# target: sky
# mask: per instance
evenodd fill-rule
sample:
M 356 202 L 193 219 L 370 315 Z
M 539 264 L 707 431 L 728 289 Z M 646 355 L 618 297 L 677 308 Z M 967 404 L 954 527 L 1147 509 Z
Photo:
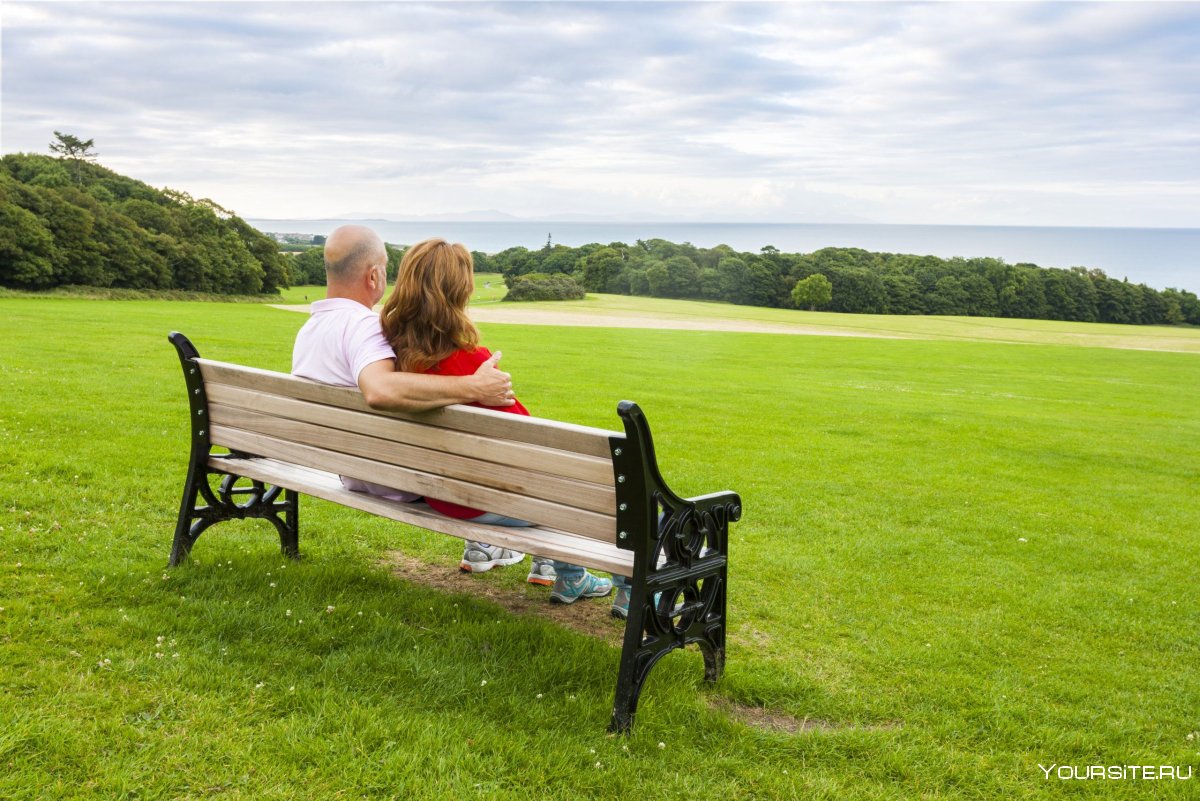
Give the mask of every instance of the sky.
M 55 130 L 94 140 L 100 164 L 153 185 L 183 190 L 251 218 L 440 217 L 487 209 L 534 220 L 570 215 L 621 220 L 1200 227 L 1200 3 L 1103 2 L 1005 3 L 579 3 L 5 2 L 0 7 L 0 151 L 45 153 Z

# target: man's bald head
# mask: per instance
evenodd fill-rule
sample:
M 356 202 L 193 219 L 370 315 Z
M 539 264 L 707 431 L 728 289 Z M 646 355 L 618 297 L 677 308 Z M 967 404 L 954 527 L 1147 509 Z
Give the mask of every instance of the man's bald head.
M 384 242 L 376 233 L 367 227 L 356 225 L 345 225 L 337 228 L 327 238 L 324 249 L 324 260 L 328 281 L 333 282 L 345 282 L 355 280 L 371 267 L 386 262 L 387 254 Z

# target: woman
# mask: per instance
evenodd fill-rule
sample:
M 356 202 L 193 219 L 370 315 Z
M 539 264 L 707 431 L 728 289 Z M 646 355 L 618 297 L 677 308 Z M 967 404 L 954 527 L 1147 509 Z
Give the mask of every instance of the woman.
M 461 244 L 451 244 L 441 239 L 429 239 L 410 247 L 401 261 L 395 286 L 381 313 L 382 330 L 396 353 L 398 370 L 449 375 L 471 375 L 492 353 L 479 344 L 479 333 L 467 314 L 467 306 L 474 289 L 473 261 L 469 251 Z M 584 568 L 556 561 L 552 563 L 554 578 L 550 578 L 551 561 L 535 557 L 529 577 L 530 583 L 553 584 L 551 601 L 570 604 L 581 597 L 604 597 L 613 589 L 611 581 L 591 575 Z M 459 567 L 465 572 L 480 572 L 521 561 L 525 555 L 485 543 L 468 541 Z M 426 497 L 429 506 L 444 515 L 473 522 L 507 526 L 529 526 L 533 523 Z M 510 407 L 481 407 L 529 416 L 528 411 L 519 401 Z

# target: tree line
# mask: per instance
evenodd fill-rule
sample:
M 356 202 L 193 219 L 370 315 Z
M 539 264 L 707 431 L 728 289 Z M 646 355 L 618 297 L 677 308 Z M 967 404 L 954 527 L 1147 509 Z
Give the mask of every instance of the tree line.
M 723 301 L 735 304 L 875 314 L 986 316 L 1136 324 L 1200 324 L 1200 299 L 1192 292 L 1171 288 L 1159 290 L 1083 267 L 1044 268 L 1028 263 L 1009 264 L 998 258 L 949 258 L 873 252 L 855 248 L 826 248 L 809 253 L 786 253 L 768 245 L 757 253 L 739 252 L 724 244 L 711 248 L 653 239 L 569 247 L 548 242 L 540 249 L 513 247 L 493 255 L 472 251 L 477 272 L 502 272 L 512 299 L 569 298 L 592 292 Z M 214 202 L 169 189 L 159 190 L 95 164 L 91 142 L 57 132 L 50 149 L 60 157 L 13 153 L 0 158 L 0 286 L 36 289 L 67 285 L 145 289 L 176 289 L 228 294 L 272 293 L 289 284 L 324 284 L 323 247 L 316 246 L 295 254 L 281 255 L 278 244 Z M 388 245 L 388 276 L 393 279 L 405 248 Z
M 633 243 L 590 244 L 575 248 L 547 243 L 542 249 L 510 248 L 491 256 L 476 254 L 476 271 L 503 273 L 510 288 L 515 278 L 529 274 L 569 276 L 590 292 L 723 301 L 745 305 L 875 314 L 981 316 L 1136 324 L 1200 324 L 1200 299 L 1192 292 L 1175 289 L 1160 290 L 1107 276 L 1102 270 L 1082 267 L 1043 268 L 1031 263 L 1009 264 L 998 258 L 951 258 L 872 252 L 855 248 L 826 248 L 808 253 L 786 253 L 768 245 L 758 253 L 738 252 L 723 244 L 709 249 L 653 239 Z
M 43 289 L 65 285 L 143 289 L 176 289 L 224 294 L 272 293 L 289 284 L 288 264 L 274 241 L 209 199 L 197 200 L 183 192 L 156 189 L 91 162 L 90 142 L 55 132 L 58 139 L 51 147 L 61 158 L 30 154 L 9 154 L 0 159 L 0 285 L 16 288 Z

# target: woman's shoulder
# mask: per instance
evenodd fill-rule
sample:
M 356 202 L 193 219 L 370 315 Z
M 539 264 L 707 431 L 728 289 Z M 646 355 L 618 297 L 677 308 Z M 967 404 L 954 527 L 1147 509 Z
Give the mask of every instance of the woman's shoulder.
M 442 374 L 453 374 L 466 375 L 473 374 L 477 368 L 493 354 L 486 348 L 481 346 L 473 350 L 459 349 L 441 361 L 430 371 Z

